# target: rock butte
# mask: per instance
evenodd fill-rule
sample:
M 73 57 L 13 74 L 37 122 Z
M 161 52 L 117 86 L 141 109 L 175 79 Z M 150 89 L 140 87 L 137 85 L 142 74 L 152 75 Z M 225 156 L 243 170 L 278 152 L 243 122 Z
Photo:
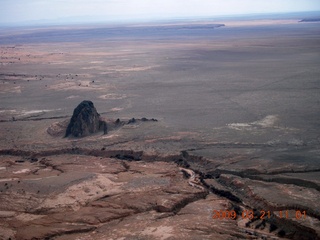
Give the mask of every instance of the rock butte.
M 97 132 L 102 129 L 106 135 L 107 131 L 107 126 L 106 122 L 102 121 L 99 114 L 91 101 L 86 100 L 84 101 L 83 101 L 75 108 L 72 116 L 66 131 L 65 137 L 71 136 L 76 137 L 84 137 Z

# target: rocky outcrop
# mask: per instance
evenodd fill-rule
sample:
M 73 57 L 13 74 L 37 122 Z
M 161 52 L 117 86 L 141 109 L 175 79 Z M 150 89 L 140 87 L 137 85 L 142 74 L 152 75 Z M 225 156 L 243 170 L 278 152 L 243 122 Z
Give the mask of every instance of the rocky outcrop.
M 131 118 L 131 119 L 126 121 L 122 121 L 118 118 L 116 121 L 110 120 L 106 120 L 102 119 L 91 101 L 85 100 L 80 103 L 74 110 L 72 117 L 67 127 L 65 128 L 66 124 L 63 122 L 58 122 L 51 125 L 46 131 L 52 136 L 59 136 L 63 130 L 66 129 L 65 134 L 65 138 L 70 136 L 75 137 L 84 137 L 102 130 L 106 135 L 110 131 L 115 130 L 126 125 L 136 124 L 142 122 L 157 122 L 158 120 L 153 118 L 149 119 L 144 117 L 140 119 Z
M 47 129 L 47 133 L 52 136 L 55 137 L 63 137 L 65 135 L 67 127 L 70 121 L 67 118 L 66 120 L 58 122 L 55 122 L 50 125 Z
M 80 103 L 75 109 L 73 113 L 72 117 L 66 131 L 65 137 L 71 136 L 76 137 L 82 137 L 90 135 L 90 134 L 98 132 L 102 128 L 105 134 L 107 133 L 107 124 L 103 121 L 100 118 L 100 116 L 97 111 L 94 105 L 91 101 L 85 100 Z
M 212 206 L 212 201 L 205 201 L 209 191 L 190 186 L 174 163 L 158 162 L 128 161 L 111 158 L 78 154 L 64 154 L 62 155 L 51 155 L 31 164 L 30 162 L 14 162 L 15 159 L 21 159 L 22 155 L 6 159 L 13 162 L 11 166 L 1 163 L 0 167 L 7 166 L 5 172 L 1 169 L 0 196 L 0 239 L 17 239 L 21 240 L 44 239 L 98 239 L 162 239 L 157 236 L 152 236 L 148 233 L 140 233 L 149 225 L 159 228 L 168 224 L 172 227 L 172 234 L 178 236 L 174 239 L 188 239 L 181 236 L 185 229 L 193 228 L 194 222 L 211 217 L 208 211 L 196 212 L 192 209 L 206 209 L 205 206 Z M 120 222 L 126 221 L 128 231 L 123 230 L 124 225 L 117 226 L 116 222 Z M 177 216 L 168 223 L 166 216 Z M 235 222 L 231 222 L 230 230 L 236 227 Z M 177 215 L 182 211 L 181 218 Z M 103 235 L 95 236 L 98 232 Z M 200 205 L 196 204 L 200 201 Z

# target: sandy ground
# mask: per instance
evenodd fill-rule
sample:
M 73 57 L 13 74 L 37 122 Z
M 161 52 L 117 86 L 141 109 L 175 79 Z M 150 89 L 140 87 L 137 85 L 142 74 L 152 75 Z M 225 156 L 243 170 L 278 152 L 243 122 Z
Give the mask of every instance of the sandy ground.
M 284 237 L 295 239 L 319 239 L 319 155 L 319 90 L 320 84 L 319 23 L 300 23 L 296 20 L 225 21 L 225 27 L 211 28 L 212 21 L 183 29 L 184 24 L 165 26 L 139 26 L 126 28 L 94 27 L 27 29 L 23 31 L 9 30 L 0 34 L 0 165 L 1 216 L 0 233 L 1 239 L 31 239 L 35 237 L 57 239 L 197 239 L 235 239 Z M 106 135 L 99 133 L 80 139 L 63 138 L 64 128 L 75 107 L 84 99 L 93 101 L 99 113 L 111 122 L 119 118 L 125 122 L 132 118 L 156 118 L 159 122 L 139 122 L 112 130 Z M 214 222 L 210 213 L 214 210 L 235 210 L 239 213 L 245 210 L 273 211 L 272 219 L 220 219 Z M 179 166 L 197 174 L 201 188 L 192 185 Z M 295 218 L 296 211 L 307 211 L 305 221 Z M 279 211 L 289 211 L 289 219 L 279 219 Z M 54 134 L 48 134 L 50 128 Z

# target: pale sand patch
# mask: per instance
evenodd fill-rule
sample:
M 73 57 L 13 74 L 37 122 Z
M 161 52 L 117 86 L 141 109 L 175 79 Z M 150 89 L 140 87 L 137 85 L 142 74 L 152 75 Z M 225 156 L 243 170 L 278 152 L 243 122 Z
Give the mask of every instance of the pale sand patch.
M 29 173 L 32 171 L 29 169 L 21 169 L 23 170 L 15 171 L 14 170 L 13 174 L 18 174 Z
M 36 114 L 49 112 L 58 111 L 62 109 L 60 108 L 58 109 L 51 109 L 35 110 L 27 110 L 29 111 L 25 110 L 22 110 L 20 115 L 25 115 Z
M 262 127 L 273 127 L 278 120 L 278 117 L 275 115 L 269 115 L 267 116 L 261 120 L 253 122 L 250 124 L 257 125 L 258 125 Z
M 119 108 L 115 107 L 115 108 L 110 109 L 110 111 L 117 111 L 115 112 L 120 111 L 121 111 L 125 108 Z
M 37 209 L 52 209 L 64 207 L 70 207 L 75 210 L 79 209 L 80 206 L 84 206 L 87 202 L 91 202 L 104 196 L 109 195 L 113 195 L 121 193 L 123 190 L 120 189 L 121 183 L 116 183 L 109 179 L 111 178 L 110 174 L 98 174 L 95 178 L 87 180 L 78 184 L 73 185 L 65 190 L 63 193 L 54 196 L 50 198 L 50 197 L 44 200 Z
M 235 123 L 227 124 L 227 127 L 231 129 L 238 130 L 251 130 L 258 127 L 263 128 L 271 128 L 275 127 L 276 122 L 279 120 L 278 116 L 274 115 L 269 115 L 264 118 L 260 120 L 249 123 Z
M 24 81 L 28 80 L 30 81 L 37 80 L 37 78 L 35 77 L 29 76 L 17 75 L 19 76 L 13 75 L 4 75 L 4 79 L 2 79 L 6 81 L 19 80 L 24 80 Z
M 228 127 L 232 129 L 239 130 L 246 128 L 250 128 L 252 126 L 248 123 L 230 123 L 232 124 L 227 124 Z
M 80 69 L 87 70 L 92 70 L 93 69 L 100 70 L 102 69 L 98 69 L 96 66 L 93 66 L 89 67 L 83 67 Z
M 14 113 L 18 111 L 15 110 L 0 110 L 0 113 Z
M 126 72 L 130 72 L 135 71 L 133 72 L 140 71 L 144 71 L 152 69 L 158 66 L 134 66 L 130 67 L 118 66 L 114 66 L 112 67 L 108 67 L 108 70 L 111 71 L 117 71 Z
M 226 21 L 225 23 L 225 27 L 232 27 L 251 26 L 261 26 L 272 25 L 291 24 L 297 24 L 298 22 L 298 20 L 297 19 L 279 20 L 274 20 L 270 19 L 272 20 L 252 20 L 234 21 Z
M 21 115 L 25 115 L 34 114 L 45 112 L 45 110 L 31 110 L 27 111 L 23 110 L 22 112 L 21 110 Z
M 0 93 L 19 93 L 23 92 L 21 90 L 21 86 L 14 86 L 6 84 L 2 84 L 1 86 Z
M 104 63 L 104 61 L 91 61 L 90 64 L 99 64 Z
M 81 97 L 78 95 L 72 95 L 66 98 L 67 99 L 71 99 Z
M 109 135 L 104 135 L 100 138 L 103 139 L 109 139 L 119 137 L 119 135 L 113 134 Z
M 99 96 L 100 99 L 109 99 L 113 100 L 124 99 L 128 97 L 124 94 L 117 94 L 109 93 L 111 94 L 107 94 Z
M 7 178 L 5 179 L 0 179 L 0 182 L 15 181 L 19 180 L 19 178 Z
M 92 85 L 92 81 L 84 80 L 80 81 L 72 82 L 62 82 L 49 86 L 48 89 L 51 90 L 63 91 L 70 90 L 79 90 L 83 91 L 94 90 L 104 90 L 108 89 L 108 85 L 103 87 L 93 84 Z
M 156 65 L 154 66 L 132 66 L 128 67 L 122 66 L 93 66 L 83 67 L 80 69 L 89 70 L 93 70 L 91 69 L 102 71 L 100 74 L 106 74 L 123 73 L 136 72 L 149 70 L 159 66 Z
M 26 222 L 42 218 L 46 216 L 47 215 L 37 215 L 31 214 L 24 213 L 17 215 L 15 218 L 20 221 Z
M 139 66 L 135 66 L 133 67 L 124 69 L 123 71 L 135 71 L 133 72 L 144 71 L 149 70 L 154 68 L 157 66 L 148 66 L 142 67 L 144 66 L 137 67 Z
M 55 178 L 57 178 L 57 176 L 50 176 L 48 177 L 33 178 L 28 178 L 29 181 L 40 181 L 44 179 Z M 51 170 L 47 168 L 46 168 L 41 171 L 45 171 L 46 169 Z

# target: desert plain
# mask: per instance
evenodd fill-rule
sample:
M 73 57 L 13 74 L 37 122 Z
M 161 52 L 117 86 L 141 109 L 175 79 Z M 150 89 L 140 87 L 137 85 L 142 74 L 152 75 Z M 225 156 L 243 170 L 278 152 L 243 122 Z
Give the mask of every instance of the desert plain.
M 299 18 L 282 20 L 278 19 L 173 22 L 148 24 L 94 25 L 0 28 L 0 239 L 128 239 L 320 239 L 320 233 L 320 91 L 320 22 L 299 22 Z M 64 137 L 65 129 L 75 107 L 83 100 L 91 100 L 101 116 L 109 122 L 119 120 L 129 123 L 117 128 L 110 128 L 107 134 L 100 132 L 82 138 Z M 128 122 L 133 118 L 158 120 Z

